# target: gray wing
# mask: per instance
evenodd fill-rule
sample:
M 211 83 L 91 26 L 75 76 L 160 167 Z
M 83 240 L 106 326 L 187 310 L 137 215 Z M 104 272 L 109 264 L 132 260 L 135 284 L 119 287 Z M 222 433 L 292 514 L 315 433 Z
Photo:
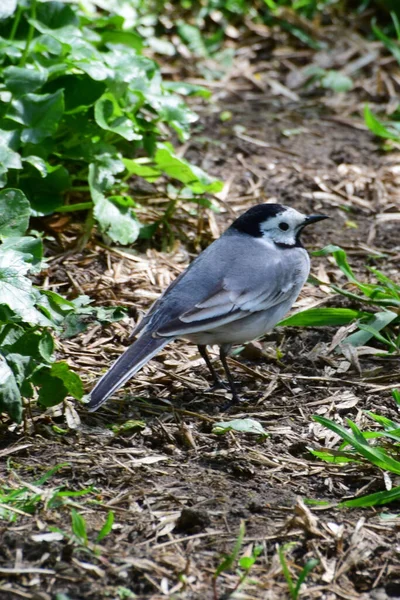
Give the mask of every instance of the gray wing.
M 155 304 L 139 326 L 141 330 L 151 330 L 155 336 L 176 337 L 207 330 L 240 320 L 255 312 L 264 311 L 291 298 L 295 299 L 308 275 L 309 261 L 306 251 L 301 248 L 278 251 L 275 247 L 257 239 L 241 236 L 225 236 L 215 242 L 196 259 L 185 272 L 178 277 Z

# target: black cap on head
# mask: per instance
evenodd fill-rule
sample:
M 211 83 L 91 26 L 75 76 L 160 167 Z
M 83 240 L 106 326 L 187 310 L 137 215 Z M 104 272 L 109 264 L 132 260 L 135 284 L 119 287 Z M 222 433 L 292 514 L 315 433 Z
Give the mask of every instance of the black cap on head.
M 286 207 L 279 204 L 260 204 L 251 208 L 235 220 L 230 227 L 240 232 L 248 234 L 254 237 L 262 237 L 262 233 L 259 224 L 272 217 L 276 217 L 277 215 L 286 211 Z

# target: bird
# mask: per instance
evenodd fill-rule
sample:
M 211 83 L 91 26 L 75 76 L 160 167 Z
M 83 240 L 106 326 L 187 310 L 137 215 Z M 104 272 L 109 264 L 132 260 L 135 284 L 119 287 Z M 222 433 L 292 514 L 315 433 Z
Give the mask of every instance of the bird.
M 170 342 L 182 338 L 196 345 L 210 372 L 215 386 L 219 386 L 221 382 L 207 352 L 207 346 L 219 345 L 219 356 L 226 374 L 232 396 L 231 405 L 241 401 L 226 359 L 233 345 L 242 344 L 261 337 L 272 329 L 292 307 L 309 275 L 310 267 L 310 258 L 300 239 L 302 231 L 307 226 L 329 217 L 322 214 L 305 215 L 292 207 L 273 203 L 264 203 L 253 206 L 236 219 L 223 234 L 196 257 L 193 261 L 169 286 L 155 302 L 131 334 L 134 341 L 99 380 L 88 396 L 86 406 L 90 412 L 95 411 Z

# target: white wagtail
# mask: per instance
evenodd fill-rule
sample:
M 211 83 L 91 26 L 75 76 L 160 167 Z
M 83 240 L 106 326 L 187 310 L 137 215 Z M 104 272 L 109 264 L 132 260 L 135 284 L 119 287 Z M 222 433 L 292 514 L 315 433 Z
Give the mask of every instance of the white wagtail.
M 221 383 L 206 351 L 206 345 L 218 345 L 220 349 L 220 358 L 228 379 L 234 403 L 239 400 L 226 358 L 233 344 L 241 344 L 260 337 L 270 330 L 285 316 L 296 300 L 309 274 L 310 259 L 300 240 L 300 235 L 304 227 L 329 217 L 319 214 L 306 216 L 292 208 L 276 204 L 261 204 L 253 207 L 236 219 L 220 238 L 215 241 L 194 260 L 185 271 L 176 278 L 156 302 L 132 333 L 137 339 L 117 360 L 91 391 L 87 406 L 90 411 L 95 411 L 129 379 L 134 375 L 165 346 L 177 338 L 183 338 L 196 344 L 210 371 L 215 384 Z

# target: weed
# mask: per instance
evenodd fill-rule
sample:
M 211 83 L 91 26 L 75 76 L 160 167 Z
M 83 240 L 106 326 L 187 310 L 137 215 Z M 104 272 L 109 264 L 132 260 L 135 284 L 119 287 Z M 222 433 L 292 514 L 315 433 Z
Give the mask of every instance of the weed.
M 283 546 L 278 546 L 278 554 L 284 576 L 288 586 L 291 599 L 295 600 L 299 597 L 301 585 L 304 583 L 309 574 L 320 562 L 316 559 L 310 559 L 302 569 L 296 581 L 294 581 L 287 562 L 286 552 L 297 543 L 290 543 Z
M 343 441 L 338 450 L 325 449 L 321 450 L 310 450 L 313 455 L 327 462 L 342 464 L 351 462 L 368 463 L 377 467 L 387 474 L 392 473 L 396 476 L 400 475 L 399 447 L 400 443 L 400 424 L 393 421 L 388 418 L 370 411 L 366 411 L 366 415 L 383 430 L 371 430 L 361 431 L 353 421 L 347 418 L 347 423 L 351 430 L 347 430 L 328 418 L 314 415 L 314 420 L 340 436 Z M 355 507 L 363 507 L 387 504 L 400 498 L 400 485 L 392 488 L 390 483 L 387 490 L 360 497 L 342 502 L 338 506 Z M 398 410 L 400 407 L 400 390 L 393 390 L 392 395 Z M 375 443 L 381 441 L 380 446 Z M 388 476 L 386 481 L 390 481 Z
M 217 585 L 217 578 L 225 571 L 230 571 L 237 565 L 238 582 L 230 593 L 230 595 L 239 590 L 249 576 L 250 571 L 263 550 L 263 546 L 255 546 L 252 550 L 250 556 L 243 556 L 239 559 L 239 553 L 243 544 L 245 533 L 245 525 L 244 521 L 241 521 L 239 533 L 232 552 L 224 558 L 217 568 L 213 576 L 213 584 L 214 600 L 218 600 Z
M 346 251 L 336 246 L 327 246 L 322 250 L 314 253 L 315 256 L 324 256 L 332 254 L 337 265 L 347 278 L 349 284 L 345 286 L 330 285 L 332 290 L 362 305 L 363 304 L 371 310 L 358 310 L 343 308 L 319 308 L 302 311 L 280 322 L 280 325 L 291 326 L 334 326 L 348 324 L 355 321 L 358 326 L 358 331 L 347 336 L 341 341 L 341 345 L 348 344 L 356 347 L 365 345 L 372 339 L 379 341 L 384 347 L 385 351 L 377 350 L 380 354 L 396 354 L 400 352 L 400 318 L 399 314 L 400 306 L 400 285 L 377 269 L 372 267 L 367 268 L 376 281 L 372 283 L 359 282 L 347 261 Z

